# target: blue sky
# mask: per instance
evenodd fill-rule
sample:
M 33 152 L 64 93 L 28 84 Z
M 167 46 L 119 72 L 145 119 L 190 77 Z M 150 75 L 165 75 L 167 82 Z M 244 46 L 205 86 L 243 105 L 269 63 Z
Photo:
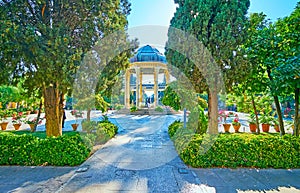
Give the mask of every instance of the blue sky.
M 174 4 L 174 0 L 130 0 L 132 5 L 132 9 L 131 13 L 128 18 L 129 22 L 129 28 L 138 26 L 147 25 L 154 25 L 169 26 L 170 21 L 176 9 L 176 5 Z M 298 0 L 251 0 L 251 4 L 250 7 L 249 12 L 264 12 L 272 21 L 276 21 L 277 18 L 281 18 L 287 16 L 292 12 L 295 7 Z

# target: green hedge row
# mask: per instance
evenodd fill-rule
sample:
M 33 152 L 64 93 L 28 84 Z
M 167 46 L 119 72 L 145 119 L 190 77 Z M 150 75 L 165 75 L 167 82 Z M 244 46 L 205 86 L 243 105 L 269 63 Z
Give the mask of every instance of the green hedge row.
M 46 137 L 45 132 L 37 132 L 33 133 L 25 131 L 5 132 L 0 132 L 0 165 L 40 165 L 69 166 L 79 165 L 88 158 L 94 145 L 105 143 L 117 133 L 118 127 L 106 120 L 99 122 L 88 122 L 84 125 L 89 132 L 66 132 L 62 137 Z
M 209 168 L 210 167 L 227 167 L 231 168 L 242 167 L 269 168 L 300 168 L 300 138 L 289 135 L 279 136 L 279 134 L 258 134 L 243 133 L 229 134 L 220 134 L 213 143 L 212 147 L 203 145 L 202 142 L 206 139 L 205 144 L 209 144 L 209 138 L 206 134 L 202 135 L 196 134 L 187 131 L 178 131 L 175 136 L 172 129 L 169 128 L 170 136 L 173 135 L 172 139 L 173 139 L 175 146 L 182 160 L 187 164 L 193 167 Z M 203 151 L 205 148 L 209 149 L 204 154 Z
M 81 137 L 78 133 L 73 135 L 64 135 L 60 137 L 55 138 L 53 137 L 41 138 L 28 134 L 19 135 L 11 132 L 0 132 L 0 165 L 48 165 L 63 166 L 68 165 L 72 166 L 81 164 L 89 156 L 90 150 L 84 143 Z

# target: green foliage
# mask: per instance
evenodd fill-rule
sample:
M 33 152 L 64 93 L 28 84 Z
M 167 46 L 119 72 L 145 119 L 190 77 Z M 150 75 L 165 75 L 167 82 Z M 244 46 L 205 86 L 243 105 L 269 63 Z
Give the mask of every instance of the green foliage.
M 172 107 L 175 110 L 180 110 L 181 108 L 181 101 L 180 103 L 181 99 L 180 96 L 173 90 L 171 86 L 167 86 L 167 87 L 164 92 L 164 95 L 162 99 L 162 102 L 164 105 Z
M 9 86 L 3 85 L 4 86 L 0 86 L 0 101 L 2 108 L 6 109 L 5 108 L 5 104 L 6 105 L 10 102 L 20 102 L 21 93 L 19 89 L 18 88 L 13 86 Z
M 86 121 L 82 122 L 82 131 L 86 132 L 83 134 L 84 138 L 84 140 L 87 144 L 88 147 L 90 147 L 97 144 L 102 144 L 106 142 L 111 138 L 115 136 L 118 130 L 118 127 L 110 122 L 107 118 L 108 117 L 104 117 L 104 120 L 98 122 L 96 121 Z
M 206 100 L 207 99 L 201 98 L 203 97 L 198 96 L 198 105 L 200 105 L 200 107 L 204 109 L 208 108 L 208 104 Z
M 60 135 L 61 128 L 59 128 L 60 114 L 58 108 L 52 108 L 58 103 L 62 106 L 62 99 L 65 93 L 71 92 L 74 84 L 75 78 L 79 68 L 86 64 L 82 60 L 88 51 L 97 52 L 97 60 L 109 65 L 103 71 L 102 77 L 96 76 L 86 76 L 88 84 L 80 87 L 82 89 L 91 84 L 95 87 L 89 92 L 82 93 L 95 94 L 95 96 L 91 96 L 93 101 L 100 101 L 98 108 L 105 109 L 107 104 L 100 98 L 96 95 L 105 90 L 110 90 L 113 85 L 116 76 L 121 70 L 126 68 L 128 64 L 128 59 L 133 49 L 127 49 L 121 53 L 115 54 L 111 54 L 113 49 L 117 50 L 129 42 L 125 30 L 127 27 L 127 16 L 130 12 L 130 3 L 126 0 L 106 1 L 96 0 L 82 1 L 78 0 L 70 1 L 45 1 L 35 0 L 25 3 L 21 0 L 15 0 L 13 1 L 1 1 L 0 8 L 0 18 L 1 22 L 0 31 L 0 56 L 1 72 L 1 76 L 7 76 L 3 79 L 17 79 L 21 77 L 25 79 L 23 86 L 29 90 L 40 89 L 44 97 L 47 125 L 46 129 L 48 135 Z M 96 50 L 95 45 L 99 40 L 103 40 L 115 31 L 122 33 L 122 37 L 115 38 L 105 46 L 99 46 Z M 93 84 L 98 82 L 103 87 L 100 89 Z M 90 105 L 90 97 L 82 103 Z M 50 114 L 58 116 L 54 118 L 49 118 Z M 51 97 L 52 90 L 57 93 Z M 111 58 L 105 56 L 104 54 L 108 54 Z M 49 99 L 55 96 L 55 100 Z M 86 62 L 93 62 L 94 60 Z
M 86 132 L 87 133 L 91 133 L 95 131 L 98 124 L 97 121 L 90 121 L 84 120 L 81 122 L 82 126 L 82 131 Z
M 169 136 L 172 138 L 178 130 L 179 128 L 180 130 L 183 126 L 183 123 L 179 120 L 174 121 L 170 126 L 169 124 L 168 130 Z
M 120 104 L 116 104 L 115 107 L 116 110 L 120 110 L 124 108 L 124 105 Z
M 133 107 L 130 107 L 130 112 L 135 112 L 139 109 L 135 106 L 131 106 Z
M 195 133 L 202 134 L 206 133 L 208 128 L 208 118 L 206 114 L 205 116 L 204 109 L 199 105 L 197 105 L 191 112 L 188 118 L 187 128 L 194 131 Z
M 155 111 L 160 112 L 164 112 L 164 110 L 161 106 L 157 106 L 155 109 Z
M 300 168 L 300 138 L 295 136 L 287 135 L 281 137 L 276 134 L 263 134 L 257 135 L 244 133 L 242 134 L 220 134 L 213 145 L 205 154 L 201 153 L 204 147 L 200 147 L 205 135 L 194 135 L 189 143 L 182 149 L 182 141 L 185 141 L 185 138 L 177 137 L 174 142 L 177 150 L 180 150 L 179 154 L 182 160 L 187 164 L 193 167 L 202 167 L 206 168 L 213 167 L 231 167 L 229 168 L 244 167 L 269 168 Z
M 12 132 L 0 132 L 0 165 L 44 165 L 67 166 L 65 165 L 73 166 L 78 165 L 85 161 L 89 155 L 90 149 L 86 146 L 78 133 L 70 135 L 65 135 L 56 138 L 52 137 L 46 137 L 40 138 L 36 136 L 28 134 L 16 134 Z

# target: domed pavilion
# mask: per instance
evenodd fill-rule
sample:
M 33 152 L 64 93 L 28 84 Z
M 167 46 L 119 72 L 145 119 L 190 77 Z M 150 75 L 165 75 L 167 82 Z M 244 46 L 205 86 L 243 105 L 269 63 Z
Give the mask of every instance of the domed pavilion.
M 146 90 L 147 91 L 153 91 L 154 95 L 154 100 L 153 105 L 155 108 L 158 104 L 158 94 L 159 90 L 164 90 L 165 86 L 169 83 L 170 77 L 167 67 L 167 62 L 165 56 L 161 53 L 155 48 L 149 45 L 147 45 L 138 49 L 136 54 L 130 59 L 130 64 L 129 68 L 125 71 L 125 108 L 130 108 L 130 92 L 135 93 L 135 105 L 140 108 L 144 103 L 146 99 L 143 97 Z M 148 84 L 143 81 L 143 77 L 147 76 L 151 76 L 152 75 L 154 79 L 152 84 Z M 164 74 L 165 85 L 158 85 L 158 78 L 160 74 Z M 130 78 L 134 73 L 136 77 L 135 85 L 130 84 Z

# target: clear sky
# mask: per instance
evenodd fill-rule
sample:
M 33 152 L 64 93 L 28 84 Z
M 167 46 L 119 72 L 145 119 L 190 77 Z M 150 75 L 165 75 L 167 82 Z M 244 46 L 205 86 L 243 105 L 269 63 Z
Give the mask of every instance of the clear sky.
M 169 26 L 171 18 L 172 18 L 174 13 L 176 9 L 176 5 L 174 4 L 174 0 L 130 0 L 132 5 L 132 9 L 131 13 L 128 18 L 129 22 L 129 27 L 133 27 L 145 25 L 154 25 Z M 277 18 L 281 18 L 289 15 L 294 9 L 298 0 L 250 0 L 251 2 L 249 12 L 264 12 L 272 21 L 276 21 Z

